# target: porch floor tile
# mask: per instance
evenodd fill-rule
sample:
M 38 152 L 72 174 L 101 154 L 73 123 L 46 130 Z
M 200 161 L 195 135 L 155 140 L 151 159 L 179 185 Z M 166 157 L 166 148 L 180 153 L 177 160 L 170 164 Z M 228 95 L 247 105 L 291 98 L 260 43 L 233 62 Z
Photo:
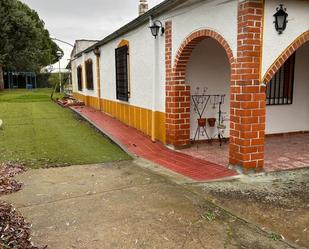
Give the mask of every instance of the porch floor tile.
M 214 180 L 236 175 L 237 173 L 229 169 L 225 166 L 189 155 L 168 149 L 164 145 L 159 142 L 152 142 L 150 138 L 137 130 L 128 126 L 117 120 L 105 114 L 90 107 L 70 107 L 92 122 L 105 133 L 123 146 L 131 153 L 137 156 L 151 161 L 180 174 L 197 181 Z
M 287 170 L 301 168 L 305 167 L 309 167 L 309 133 L 302 134 L 289 134 L 285 135 L 275 136 L 266 137 L 265 154 L 265 164 L 264 171 L 269 172 Z M 212 144 L 204 143 L 198 145 L 194 145 L 189 148 L 181 150 L 181 152 L 191 156 L 206 160 L 223 166 L 228 165 L 228 144 L 223 144 L 221 148 L 215 140 Z
M 309 167 L 309 136 L 308 132 L 303 134 L 289 134 L 281 136 L 268 137 L 266 138 L 265 157 L 265 171 L 271 172 L 272 171 L 277 171 L 291 169 L 301 168 L 305 167 Z

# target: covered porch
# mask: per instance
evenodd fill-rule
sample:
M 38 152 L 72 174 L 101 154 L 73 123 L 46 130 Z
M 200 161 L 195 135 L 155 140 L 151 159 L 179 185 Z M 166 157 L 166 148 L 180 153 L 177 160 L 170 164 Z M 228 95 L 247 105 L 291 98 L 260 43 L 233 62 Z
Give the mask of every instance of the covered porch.
M 271 69 L 272 73 L 268 80 L 263 81 L 268 83 L 266 89 L 265 128 L 261 133 L 261 138 L 265 136 L 265 143 L 262 147 L 265 152 L 263 157 L 264 161 L 264 171 L 268 172 L 307 167 L 309 167 L 309 114 L 308 110 L 309 106 L 309 73 L 308 69 L 309 49 L 309 42 L 307 42 L 293 51 L 284 61 L 278 69 Z M 230 136 L 230 108 L 229 77 L 229 65 L 223 50 L 218 43 L 210 39 L 201 42 L 196 46 L 191 55 L 186 70 L 186 81 L 191 89 L 190 138 L 192 147 L 179 150 L 182 153 L 218 164 L 226 167 L 230 164 L 229 156 L 231 147 L 228 142 L 223 143 L 221 147 L 216 139 L 218 138 L 218 124 L 224 124 L 225 127 L 223 136 L 228 140 Z M 210 105 L 206 105 L 199 99 L 201 105 L 200 109 L 194 100 L 196 89 L 210 92 L 212 94 L 223 94 L 226 96 L 222 106 L 222 116 L 219 111 L 217 103 L 210 101 Z M 203 129 L 199 129 L 199 122 L 200 117 L 196 115 L 198 108 L 203 111 L 203 118 L 208 120 L 212 118 L 216 118 L 216 124 L 212 127 L 208 121 L 203 124 Z M 253 125 L 251 132 L 255 132 L 259 125 Z M 210 137 L 213 142 L 208 142 Z M 247 150 L 251 149 L 249 144 Z M 195 136 L 198 132 L 199 136 Z M 244 126 L 247 124 L 240 124 Z

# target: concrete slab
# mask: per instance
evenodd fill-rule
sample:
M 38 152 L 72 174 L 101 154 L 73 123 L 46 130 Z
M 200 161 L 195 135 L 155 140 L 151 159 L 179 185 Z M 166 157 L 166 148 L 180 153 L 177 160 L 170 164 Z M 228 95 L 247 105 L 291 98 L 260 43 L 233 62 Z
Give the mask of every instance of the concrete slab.
M 283 242 L 274 240 L 261 230 L 228 213 L 180 185 L 175 184 L 164 177 L 138 166 L 132 161 L 100 165 L 74 166 L 63 168 L 31 170 L 17 178 L 25 183 L 23 190 L 14 194 L 2 197 L 0 199 L 14 204 L 33 225 L 33 241 L 40 245 L 48 244 L 48 248 L 55 249 L 77 248 L 81 249 L 124 248 L 209 248 L 226 248 L 237 249 L 241 248 L 270 249 L 279 249 L 294 248 Z

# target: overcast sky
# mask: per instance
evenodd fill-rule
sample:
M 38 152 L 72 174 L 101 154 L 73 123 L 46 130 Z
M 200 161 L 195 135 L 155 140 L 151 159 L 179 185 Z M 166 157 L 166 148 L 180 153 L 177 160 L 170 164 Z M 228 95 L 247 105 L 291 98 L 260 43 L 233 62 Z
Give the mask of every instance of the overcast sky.
M 51 36 L 68 42 L 74 45 L 74 41 L 78 39 L 93 39 L 100 40 L 133 19 L 138 16 L 138 6 L 139 0 L 21 0 L 31 8 L 37 11 L 41 19 L 44 20 L 46 27 L 49 31 Z M 61 67 L 65 67 L 67 63 L 72 49 L 70 46 L 59 43 L 57 44 L 64 50 L 65 55 L 61 63 Z M 149 6 L 151 8 L 164 0 L 148 0 Z

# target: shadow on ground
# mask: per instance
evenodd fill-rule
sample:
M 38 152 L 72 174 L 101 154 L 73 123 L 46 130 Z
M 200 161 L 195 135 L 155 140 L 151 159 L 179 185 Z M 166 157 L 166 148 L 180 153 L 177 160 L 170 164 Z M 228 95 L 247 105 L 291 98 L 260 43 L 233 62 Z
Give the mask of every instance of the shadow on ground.
M 204 248 L 215 249 L 226 248 L 237 249 L 241 248 L 268 249 L 279 249 L 294 248 L 283 241 L 277 241 L 271 236 L 260 229 L 224 211 L 181 185 L 174 184 L 166 178 L 158 175 L 146 169 L 141 168 L 131 161 L 99 165 L 31 170 L 16 178 L 24 182 L 24 189 L 17 193 L 2 197 L 0 199 L 13 203 L 24 216 L 33 223 L 33 242 L 40 244 L 48 244 L 48 248 L 54 249 L 77 248 L 83 249 L 122 248 Z

